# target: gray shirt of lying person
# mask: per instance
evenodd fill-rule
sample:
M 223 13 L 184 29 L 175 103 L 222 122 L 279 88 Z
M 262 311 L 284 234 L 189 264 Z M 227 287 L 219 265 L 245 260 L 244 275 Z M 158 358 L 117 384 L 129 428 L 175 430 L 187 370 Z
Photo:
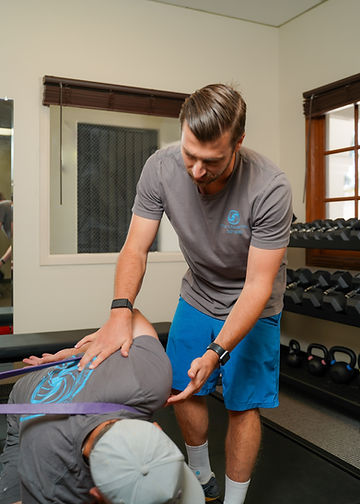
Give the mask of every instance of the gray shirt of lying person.
M 88 492 L 93 485 L 89 468 L 83 459 L 81 449 L 86 436 L 100 423 L 111 418 L 136 418 L 149 419 L 154 411 L 162 406 L 170 395 L 172 376 L 171 365 L 160 342 L 151 336 L 140 336 L 134 339 L 128 358 L 122 357 L 119 351 L 109 357 L 106 362 L 93 370 L 86 369 L 80 373 L 76 369 L 77 364 L 58 366 L 29 374 L 17 382 L 11 395 L 11 402 L 62 402 L 70 399 L 79 402 L 116 402 L 132 406 L 140 411 L 138 415 L 123 410 L 116 414 L 92 415 L 20 417 L 20 452 L 19 473 L 21 477 L 23 504 L 47 503 L 80 504 L 91 502 Z
M 225 319 L 239 296 L 244 285 L 249 247 L 253 246 L 262 249 L 278 249 L 288 246 L 291 221 L 293 213 L 290 185 L 284 174 L 268 159 L 243 146 L 236 155 L 234 169 L 224 188 L 214 195 L 201 194 L 186 172 L 179 145 L 160 150 L 150 157 L 144 167 L 138 185 L 132 213 L 144 218 L 160 220 L 164 211 L 178 235 L 181 250 L 189 267 L 182 281 L 181 296 L 190 304 L 202 312 L 220 319 Z M 286 257 L 283 261 L 274 283 L 272 294 L 261 317 L 271 316 L 281 312 L 283 305 L 283 294 L 286 282 Z

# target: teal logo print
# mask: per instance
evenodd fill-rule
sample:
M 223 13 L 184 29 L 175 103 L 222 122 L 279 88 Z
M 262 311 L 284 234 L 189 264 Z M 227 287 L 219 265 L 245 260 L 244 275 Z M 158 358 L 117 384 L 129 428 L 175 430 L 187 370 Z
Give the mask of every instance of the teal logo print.
M 238 235 L 242 235 L 243 234 L 243 230 L 249 226 L 245 225 L 241 225 L 240 222 L 240 214 L 238 210 L 231 209 L 228 213 L 225 224 L 221 224 L 221 226 L 225 231 L 228 234 Z
M 77 362 L 73 363 L 64 363 L 53 367 L 41 380 L 34 390 L 30 399 L 30 402 L 34 404 L 45 403 L 59 403 L 70 402 L 84 387 L 94 370 L 90 370 L 87 365 L 80 373 L 77 368 Z M 41 413 L 29 416 L 23 416 L 19 419 L 22 421 L 39 416 L 43 416 Z
M 240 221 L 240 215 L 238 211 L 236 210 L 230 210 L 227 219 L 230 225 L 237 225 Z

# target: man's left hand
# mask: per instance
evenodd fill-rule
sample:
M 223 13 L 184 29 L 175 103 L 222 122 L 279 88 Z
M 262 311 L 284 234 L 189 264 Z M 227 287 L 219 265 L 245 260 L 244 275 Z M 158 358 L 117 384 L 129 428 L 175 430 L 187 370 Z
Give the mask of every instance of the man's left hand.
M 212 351 L 207 351 L 203 356 L 192 361 L 191 366 L 188 372 L 188 375 L 191 380 L 185 389 L 181 392 L 179 394 L 170 396 L 166 404 L 167 405 L 184 401 L 200 390 L 211 374 L 218 365 L 218 356 Z

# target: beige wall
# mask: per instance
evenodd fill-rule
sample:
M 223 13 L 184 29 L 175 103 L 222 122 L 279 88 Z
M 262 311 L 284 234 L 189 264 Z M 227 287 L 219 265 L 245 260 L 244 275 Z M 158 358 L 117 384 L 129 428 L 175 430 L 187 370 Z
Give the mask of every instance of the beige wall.
M 360 40 L 359 26 L 360 4 L 359 0 L 329 0 L 323 4 L 291 22 L 280 29 L 280 166 L 287 173 L 293 189 L 294 201 L 294 210 L 300 221 L 305 219 L 305 206 L 302 201 L 305 169 L 305 123 L 302 111 L 302 92 L 359 73 L 359 60 L 358 51 Z M 304 350 L 311 341 L 328 345 L 342 344 L 360 352 L 359 328 L 352 327 L 288 313 L 284 313 L 283 322 L 283 342 L 287 342 L 292 336 L 300 341 Z M 303 250 L 289 249 L 289 266 L 297 268 L 305 265 Z
M 220 81 L 237 84 L 243 92 L 249 109 L 246 143 L 278 162 L 280 152 L 279 129 L 279 31 L 273 28 L 140 0 L 64 0 L 60 3 L 53 0 L 14 0 L 1 5 L 2 39 L 8 43 L 0 45 L 1 68 L 0 95 L 14 98 L 14 155 L 15 159 L 14 174 L 14 319 L 16 333 L 91 327 L 96 327 L 104 322 L 112 295 L 114 264 L 72 265 L 40 265 L 40 248 L 42 237 L 40 202 L 44 188 L 40 167 L 48 165 L 48 150 L 46 132 L 49 122 L 49 110 L 42 106 L 42 76 L 50 75 L 183 92 L 189 92 L 208 83 Z M 181 276 L 185 270 L 184 262 L 150 263 L 138 304 L 152 321 L 170 320 L 177 300 Z

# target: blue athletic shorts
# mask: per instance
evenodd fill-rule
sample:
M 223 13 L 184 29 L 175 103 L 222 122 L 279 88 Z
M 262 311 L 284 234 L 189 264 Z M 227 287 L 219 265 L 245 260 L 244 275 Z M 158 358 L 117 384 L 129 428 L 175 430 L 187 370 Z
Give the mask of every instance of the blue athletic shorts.
M 255 408 L 273 408 L 278 406 L 279 367 L 280 349 L 280 314 L 259 319 L 253 328 L 231 352 L 231 358 L 227 363 L 214 371 L 201 389 L 196 395 L 207 395 L 216 389 L 220 372 L 222 377 L 223 395 L 226 409 L 234 411 L 242 411 Z M 202 356 L 210 342 L 214 341 L 225 321 L 214 318 L 199 311 L 180 298 L 169 333 L 167 348 L 167 352 L 173 368 L 173 390 L 184 390 L 190 380 L 187 373 L 193 360 L 198 357 Z

